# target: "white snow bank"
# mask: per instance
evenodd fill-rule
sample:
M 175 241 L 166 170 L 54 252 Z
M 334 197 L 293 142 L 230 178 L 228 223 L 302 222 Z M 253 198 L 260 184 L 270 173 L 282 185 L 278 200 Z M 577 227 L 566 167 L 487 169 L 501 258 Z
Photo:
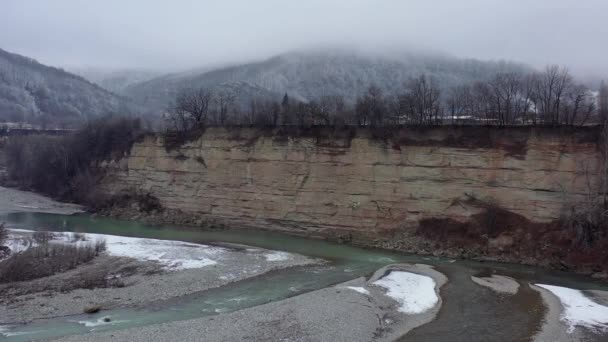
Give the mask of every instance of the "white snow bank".
M 9 233 L 7 238 L 5 242 L 5 246 L 11 250 L 11 254 L 18 253 L 23 251 L 31 247 L 37 245 L 31 240 L 26 238 L 21 235 L 15 234 L 11 234 Z
M 556 286 L 539 284 L 534 285 L 545 289 L 557 296 L 562 304 L 563 308 L 560 319 L 568 325 L 568 333 L 572 333 L 577 326 L 582 326 L 597 332 L 605 333 L 608 332 L 608 307 L 594 302 L 588 298 L 579 290 Z
M 368 290 L 362 287 L 348 286 L 346 288 L 353 290 L 357 292 L 365 295 L 369 295 L 370 294 Z
M 273 252 L 265 254 L 265 257 L 267 261 L 282 261 L 289 260 L 290 258 L 290 254 L 286 252 L 278 251 L 273 251 Z
M 217 264 L 216 258 L 222 254 L 225 250 L 223 248 L 177 241 L 124 237 L 111 235 L 97 234 L 86 234 L 86 242 L 94 242 L 98 240 L 106 240 L 106 251 L 109 255 L 123 257 L 128 257 L 143 261 L 155 261 L 162 265 L 165 269 L 179 270 L 199 268 L 211 265 Z M 65 241 L 72 240 L 69 233 L 64 236 Z
M 398 311 L 408 314 L 418 314 L 426 311 L 432 308 L 438 303 L 439 299 L 435 291 L 436 282 L 430 277 L 408 272 L 400 271 L 393 271 L 384 277 L 374 282 L 373 284 L 387 289 L 386 295 L 397 301 L 400 305 Z
M 128 257 L 143 261 L 155 261 L 162 265 L 165 269 L 172 270 L 180 270 L 198 268 L 216 264 L 218 259 L 220 259 L 225 251 L 223 248 L 177 241 L 125 237 L 101 234 L 83 234 L 85 237 L 85 241 L 75 241 L 74 234 L 69 232 L 63 233 L 53 233 L 54 237 L 51 243 L 82 244 L 92 244 L 99 240 L 105 240 L 106 244 L 106 254 L 121 257 Z M 14 252 L 21 251 L 30 247 L 22 242 L 27 240 L 23 235 L 11 234 L 8 240 L 9 247 Z M 23 233 L 28 231 L 9 229 L 9 232 L 16 232 Z

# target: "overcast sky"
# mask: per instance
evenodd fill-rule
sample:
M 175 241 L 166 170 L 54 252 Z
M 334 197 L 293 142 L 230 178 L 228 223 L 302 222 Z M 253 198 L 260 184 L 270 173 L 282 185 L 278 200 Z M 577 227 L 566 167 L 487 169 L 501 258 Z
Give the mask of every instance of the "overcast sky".
M 309 47 L 339 45 L 381 50 L 388 48 L 403 49 L 414 47 L 438 50 L 458 56 L 485 59 L 511 59 L 539 66 L 550 62 L 566 65 L 578 73 L 600 73 L 608 76 L 608 0 L 280 0 L 0 0 L 0 48 L 30 56 L 44 63 L 66 67 L 81 66 L 155 68 L 172 70 L 258 59 L 290 50 Z

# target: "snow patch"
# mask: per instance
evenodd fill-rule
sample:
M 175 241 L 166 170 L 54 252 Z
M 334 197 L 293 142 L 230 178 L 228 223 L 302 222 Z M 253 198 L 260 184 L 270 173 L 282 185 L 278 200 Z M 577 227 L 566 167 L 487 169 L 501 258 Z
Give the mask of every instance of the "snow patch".
M 28 249 L 29 248 L 37 245 L 33 240 L 29 239 L 22 235 L 8 234 L 8 237 L 5 242 L 5 246 L 11 250 L 11 254 L 19 253 Z
M 18 207 L 30 209 L 39 209 L 41 208 L 37 206 L 23 205 L 17 205 Z
M 75 241 L 74 233 L 67 232 L 63 233 L 53 233 L 54 237 L 51 243 L 60 243 L 82 245 L 95 243 L 96 241 L 105 240 L 106 244 L 106 253 L 111 256 L 128 257 L 143 261 L 155 261 L 168 270 L 181 270 L 198 268 L 218 264 L 215 259 L 219 259 L 225 251 L 223 248 L 177 241 L 137 238 L 100 234 L 83 234 L 85 240 Z M 23 243 L 29 239 L 21 235 L 10 235 L 7 243 L 12 252 L 18 252 L 33 246 Z M 9 229 L 10 232 L 24 233 L 29 231 Z
M 407 314 L 418 314 L 431 309 L 438 303 L 439 299 L 435 291 L 436 283 L 431 277 L 403 271 L 393 271 L 384 277 L 374 282 L 373 284 L 387 289 L 386 295 L 397 301 L 400 305 L 398 311 Z
M 588 298 L 579 290 L 556 286 L 540 284 L 534 284 L 537 286 L 545 289 L 557 296 L 562 304 L 563 308 L 560 319 L 568 325 L 568 333 L 572 333 L 577 326 L 583 326 L 595 332 L 605 333 L 608 332 L 608 307 L 594 302 Z
M 286 252 L 278 251 L 273 251 L 273 252 L 265 254 L 265 257 L 267 261 L 272 261 L 270 262 L 277 261 L 282 261 L 289 260 L 290 258 L 290 254 Z
M 143 261 L 155 261 L 162 265 L 165 269 L 178 270 L 200 268 L 218 263 L 210 257 L 216 257 L 224 251 L 222 248 L 184 242 L 152 239 L 122 237 L 118 236 L 99 234 L 86 234 L 87 241 L 94 241 L 106 240 L 106 251 L 109 255 L 121 257 L 128 257 Z
M 357 292 L 365 295 L 369 295 L 371 293 L 368 290 L 362 287 L 348 286 L 346 288 L 353 290 Z

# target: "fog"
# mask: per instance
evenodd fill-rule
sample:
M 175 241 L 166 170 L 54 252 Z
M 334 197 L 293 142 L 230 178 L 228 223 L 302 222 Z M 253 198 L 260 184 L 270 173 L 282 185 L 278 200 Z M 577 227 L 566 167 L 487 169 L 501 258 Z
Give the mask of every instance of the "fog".
M 66 67 L 139 68 L 168 71 L 254 60 L 295 49 L 331 46 L 351 47 L 378 52 L 416 49 L 435 50 L 461 57 L 514 60 L 537 66 L 553 63 L 566 65 L 579 75 L 602 77 L 608 76 L 608 23 L 608 0 L 574 0 L 355 0 L 225 0 L 219 1 L 191 0 L 106 0 L 102 1 L 62 0 L 43 1 L 31 0 L 2 0 L 0 7 L 0 48 L 30 56 L 44 63 Z

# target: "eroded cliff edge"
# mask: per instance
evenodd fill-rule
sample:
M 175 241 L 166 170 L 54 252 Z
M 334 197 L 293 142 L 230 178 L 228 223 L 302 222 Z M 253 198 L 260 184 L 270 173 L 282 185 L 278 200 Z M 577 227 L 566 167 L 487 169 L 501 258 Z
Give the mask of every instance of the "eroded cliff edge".
M 386 130 L 358 129 L 314 129 L 292 133 L 287 129 L 264 130 L 249 128 L 209 128 L 198 138 L 173 149 L 167 149 L 162 136 L 149 136 L 134 145 L 128 157 L 101 165 L 107 171 L 100 188 L 111 194 L 136 191 L 157 197 L 163 208 L 203 219 L 210 218 L 233 225 L 280 230 L 292 233 L 408 251 L 470 257 L 485 257 L 529 263 L 558 263 L 567 268 L 570 264 L 598 271 L 598 262 L 607 258 L 602 250 L 578 251 L 572 245 L 572 233 L 564 229 L 558 222 L 570 205 L 583 199 L 595 185 L 601 159 L 598 143 L 600 131 L 594 128 L 565 129 L 529 128 L 437 127 L 433 128 Z M 163 216 L 171 222 L 171 214 Z

